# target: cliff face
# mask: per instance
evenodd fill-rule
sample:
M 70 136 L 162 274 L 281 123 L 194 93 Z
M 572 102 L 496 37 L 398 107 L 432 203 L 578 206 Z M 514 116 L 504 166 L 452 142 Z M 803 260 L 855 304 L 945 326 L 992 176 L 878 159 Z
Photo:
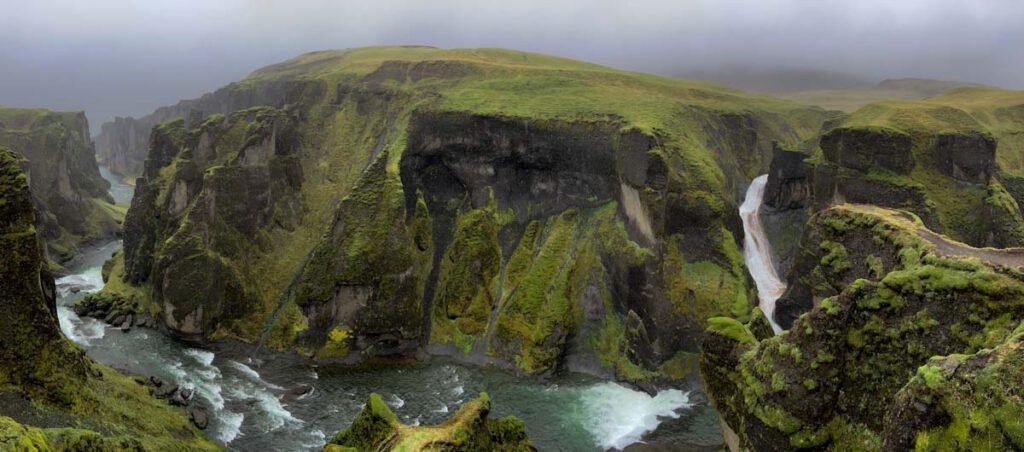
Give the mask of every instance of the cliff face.
M 279 348 L 295 348 L 320 360 L 352 362 L 380 356 L 409 355 L 421 349 L 543 373 L 562 367 L 625 379 L 682 378 L 691 372 L 707 316 L 727 314 L 746 318 L 755 299 L 736 244 L 742 231 L 735 204 L 746 180 L 765 169 L 771 141 L 797 142 L 819 129 L 824 113 L 701 84 L 637 76 L 579 62 L 511 51 L 449 51 L 425 48 L 372 48 L 310 54 L 256 72 L 247 79 L 217 92 L 220 99 L 254 97 L 236 93 L 277 93 L 282 101 L 270 106 L 210 115 L 203 121 L 170 121 L 154 128 L 144 171 L 125 225 L 125 254 L 110 266 L 113 283 L 105 296 L 136 301 L 117 306 L 157 312 L 170 331 L 195 341 L 231 337 Z M 519 90 L 524 79 L 550 88 Z
M 1023 425 L 1009 418 L 1020 414 L 1019 400 L 1012 394 L 1020 382 L 1011 379 L 1022 371 L 1016 354 L 1024 318 L 1024 254 L 1019 250 L 978 249 L 950 240 L 931 231 L 914 215 L 875 207 L 843 205 L 817 213 L 809 223 L 793 268 L 804 275 L 799 281 L 803 295 L 814 299 L 813 308 L 797 317 L 788 332 L 776 337 L 758 332 L 762 329 L 725 318 L 713 319 L 700 364 L 708 392 L 726 423 L 739 435 L 740 445 L 754 450 L 771 449 L 905 450 L 910 448 L 939 449 L 956 444 L 965 449 L 980 447 L 992 450 L 1019 449 Z
M 46 397 L 55 397 L 69 403 L 73 401 L 75 395 L 66 393 L 76 382 L 86 378 L 85 360 L 80 352 L 62 337 L 56 315 L 56 292 L 53 278 L 48 271 L 42 257 L 26 175 L 21 170 L 15 154 L 0 146 L 0 243 L 0 295 L 3 311 L 0 317 L 0 338 L 5 346 L 0 353 L 0 384 L 12 384 L 28 388 L 29 392 Z
M 917 102 L 882 102 L 869 105 L 849 115 L 843 115 L 826 122 L 819 140 L 806 143 L 801 151 L 775 150 L 764 203 L 770 208 L 766 223 L 775 226 L 771 236 L 783 270 L 788 269 L 802 225 L 811 214 L 838 203 L 871 204 L 914 212 L 931 229 L 972 245 L 982 247 L 1008 247 L 1024 245 L 1024 223 L 1020 208 L 1020 161 L 1024 146 L 1020 139 L 1024 130 L 1024 119 L 1011 113 L 1024 98 L 1021 92 L 992 89 L 964 88 Z
M 215 114 L 226 114 L 239 110 L 257 106 L 279 106 L 291 101 L 288 96 L 294 83 L 280 83 L 273 82 L 257 85 L 232 84 L 196 99 L 184 100 L 172 106 L 161 107 L 152 113 L 141 118 L 117 117 L 114 121 L 101 124 L 101 131 L 95 138 L 96 151 L 99 159 L 107 165 L 113 173 L 128 177 L 134 177 L 143 173 L 145 160 L 149 151 L 149 139 L 152 129 L 160 123 L 180 118 L 186 122 L 186 126 L 193 126 L 202 121 L 204 116 Z
M 123 213 L 113 206 L 113 202 L 108 193 L 109 183 L 100 176 L 93 147 L 88 135 L 88 123 L 83 113 L 59 113 L 42 110 L 0 108 L 0 143 L 24 157 L 23 168 L 27 174 L 37 214 L 37 226 L 51 258 L 59 265 L 74 256 L 80 244 L 116 236 Z
M 82 351 L 63 336 L 57 319 L 54 280 L 47 270 L 35 224 L 28 179 L 21 169 L 16 154 L 0 146 L 0 344 L 0 396 L 4 401 L 0 406 L 0 450 L 155 450 L 172 446 L 201 449 L 215 449 L 189 423 L 183 411 L 174 409 L 150 396 L 145 387 L 111 369 L 92 362 Z M 49 428 L 38 428 L 23 424 L 41 421 Z

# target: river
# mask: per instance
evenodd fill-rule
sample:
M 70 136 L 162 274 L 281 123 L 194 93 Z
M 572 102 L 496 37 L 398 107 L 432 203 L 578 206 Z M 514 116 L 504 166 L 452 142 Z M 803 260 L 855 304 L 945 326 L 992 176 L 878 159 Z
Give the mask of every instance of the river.
M 760 216 L 760 210 L 763 203 L 763 198 L 768 175 L 760 175 L 752 181 L 746 193 L 745 198 L 739 209 L 744 229 L 744 243 L 743 252 L 746 265 L 758 289 L 759 302 L 762 312 L 766 315 L 776 335 L 781 333 L 782 329 L 774 320 L 775 301 L 785 292 L 786 285 L 778 275 L 773 263 L 771 247 L 765 232 Z
M 617 384 L 579 375 L 564 375 L 546 380 L 520 377 L 498 370 L 466 366 L 439 358 L 412 365 L 360 369 L 316 367 L 293 355 L 250 357 L 251 346 L 235 344 L 211 344 L 208 349 L 176 341 L 154 330 L 137 328 L 124 332 L 91 318 L 79 318 L 69 307 L 88 293 L 102 289 L 101 266 L 122 245 L 118 240 L 86 251 L 70 264 L 73 273 L 58 280 L 58 310 L 62 331 L 97 361 L 137 374 L 157 376 L 195 390 L 199 400 L 211 409 L 212 420 L 206 434 L 232 450 L 255 450 L 294 451 L 319 450 L 327 439 L 354 419 L 372 391 L 381 394 L 403 422 L 415 425 L 440 423 L 479 392 L 488 391 L 493 403 L 493 416 L 515 415 L 523 419 L 533 444 L 541 451 L 580 451 L 647 447 L 653 450 L 695 451 L 716 450 L 722 442 L 717 413 L 705 403 L 693 403 L 689 393 L 674 389 L 663 390 L 653 397 Z M 118 203 L 127 203 L 131 192 L 103 168 L 103 174 L 113 185 L 111 192 Z M 285 390 L 303 385 L 310 385 L 314 391 L 297 399 L 282 396 Z

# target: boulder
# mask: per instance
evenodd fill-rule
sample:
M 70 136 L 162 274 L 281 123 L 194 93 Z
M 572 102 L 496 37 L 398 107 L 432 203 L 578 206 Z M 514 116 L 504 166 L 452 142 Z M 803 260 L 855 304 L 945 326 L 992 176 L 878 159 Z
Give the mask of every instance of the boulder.
M 209 424 L 209 414 L 206 408 L 197 404 L 191 404 L 186 409 L 189 415 L 189 418 L 194 425 L 201 430 L 205 430 Z

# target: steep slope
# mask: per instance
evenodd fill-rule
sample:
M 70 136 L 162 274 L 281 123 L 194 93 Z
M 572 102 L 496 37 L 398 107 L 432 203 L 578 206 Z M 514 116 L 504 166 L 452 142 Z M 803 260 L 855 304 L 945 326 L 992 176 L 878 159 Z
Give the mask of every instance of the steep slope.
M 191 105 L 226 106 L 241 98 L 271 105 L 166 122 L 153 129 L 146 166 L 125 225 L 125 254 L 112 263 L 108 296 L 119 309 L 143 310 L 158 317 L 171 332 L 195 341 L 231 337 L 276 348 L 296 348 L 320 360 L 351 362 L 421 350 L 542 373 L 562 367 L 625 379 L 682 378 L 690 371 L 708 315 L 746 316 L 755 302 L 737 245 L 742 230 L 735 206 L 748 180 L 766 169 L 773 139 L 792 144 L 811 138 L 824 119 L 823 112 L 708 84 L 664 79 L 554 57 L 503 50 L 446 50 L 418 47 L 380 47 L 311 53 L 264 69 Z
M 62 264 L 75 255 L 79 245 L 115 236 L 125 213 L 114 206 L 108 193 L 109 183 L 100 176 L 96 162 L 94 149 L 88 134 L 88 124 L 83 112 L 66 113 L 37 109 L 20 109 L 0 107 L 0 146 L 5 146 L 24 157 L 23 167 L 28 175 L 37 214 L 37 225 L 50 257 L 56 264 Z
M 796 151 L 776 149 L 766 191 L 766 204 L 776 211 L 765 222 L 774 227 L 772 236 L 783 270 L 788 264 L 803 221 L 811 213 L 838 202 L 867 203 L 911 211 L 919 216 L 930 229 L 975 246 L 1007 247 L 1024 245 L 1024 224 L 1019 205 L 1024 198 L 1021 160 L 1024 156 L 1024 116 L 1014 113 L 1024 106 L 1024 92 L 982 88 L 959 88 L 923 101 L 896 101 L 871 104 L 850 115 L 840 116 L 825 124 L 821 138 Z
M 845 450 L 950 450 L 1010 450 L 1021 447 L 1024 432 L 1015 377 L 1022 371 L 1018 349 L 1024 312 L 1024 250 L 981 250 L 937 236 L 911 214 L 870 206 L 840 205 L 818 213 L 810 222 L 794 266 L 807 297 L 814 299 L 813 308 L 799 317 L 788 331 L 776 337 L 755 322 L 746 325 L 728 317 L 712 319 L 701 363 L 706 388 L 727 425 L 738 435 L 739 446 L 756 450 L 820 449 Z
M 15 154 L 0 146 L 0 341 L 3 345 L 0 355 L 0 450 L 166 450 L 169 446 L 199 449 L 216 449 L 194 429 L 181 409 L 174 409 L 150 396 L 145 386 L 111 369 L 93 362 L 79 349 L 63 337 L 57 319 L 54 281 L 45 264 L 35 223 L 27 177 L 21 170 Z M 43 429 L 24 424 L 39 424 Z
M 490 399 L 486 393 L 481 393 L 478 398 L 468 401 L 444 424 L 433 426 L 407 426 L 402 424 L 378 394 L 371 394 L 366 406 L 349 427 L 337 433 L 324 448 L 325 452 L 380 450 L 411 451 L 441 451 L 445 450 L 478 451 L 527 452 L 535 450 L 526 435 L 522 421 L 512 416 L 498 419 L 488 419 L 491 407 Z

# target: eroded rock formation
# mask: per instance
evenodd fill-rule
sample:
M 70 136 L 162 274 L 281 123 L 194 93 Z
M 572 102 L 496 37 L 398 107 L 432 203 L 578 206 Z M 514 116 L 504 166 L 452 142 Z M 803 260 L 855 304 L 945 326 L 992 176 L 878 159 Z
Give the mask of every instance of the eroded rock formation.
M 512 416 L 496 419 L 489 418 L 491 403 L 487 393 L 481 393 L 477 398 L 466 402 L 446 423 L 436 426 L 404 426 L 377 393 L 371 394 L 366 405 L 350 426 L 336 434 L 324 447 L 324 452 L 341 452 L 349 450 L 437 450 L 527 452 L 534 450 L 526 434 L 522 421 Z
M 875 207 L 842 205 L 820 212 L 811 220 L 793 270 L 801 273 L 799 294 L 811 309 L 794 320 L 788 332 L 779 336 L 756 334 L 749 326 L 732 319 L 713 319 L 701 364 L 706 388 L 726 423 L 739 435 L 740 446 L 755 450 L 772 449 L 833 448 L 843 450 L 905 449 L 919 447 L 987 445 L 996 450 L 1020 447 L 1021 423 L 1002 421 L 1017 399 L 1011 388 L 1020 383 L 995 379 L 1020 373 L 1013 350 L 1019 340 L 1024 312 L 1024 254 L 1019 250 L 987 250 L 956 243 L 926 229 L 915 215 Z M 963 400 L 978 383 L 976 399 Z M 977 370 L 992 364 L 990 373 Z M 953 355 L 943 361 L 931 357 Z
M 112 205 L 113 201 L 108 193 L 109 183 L 100 176 L 93 146 L 88 134 L 88 124 L 84 113 L 68 113 L 29 109 L 0 108 L 0 144 L 19 154 L 25 159 L 21 164 L 28 177 L 37 214 L 37 225 L 50 257 L 57 264 L 62 264 L 77 253 L 79 245 L 113 237 L 118 233 L 124 213 Z

